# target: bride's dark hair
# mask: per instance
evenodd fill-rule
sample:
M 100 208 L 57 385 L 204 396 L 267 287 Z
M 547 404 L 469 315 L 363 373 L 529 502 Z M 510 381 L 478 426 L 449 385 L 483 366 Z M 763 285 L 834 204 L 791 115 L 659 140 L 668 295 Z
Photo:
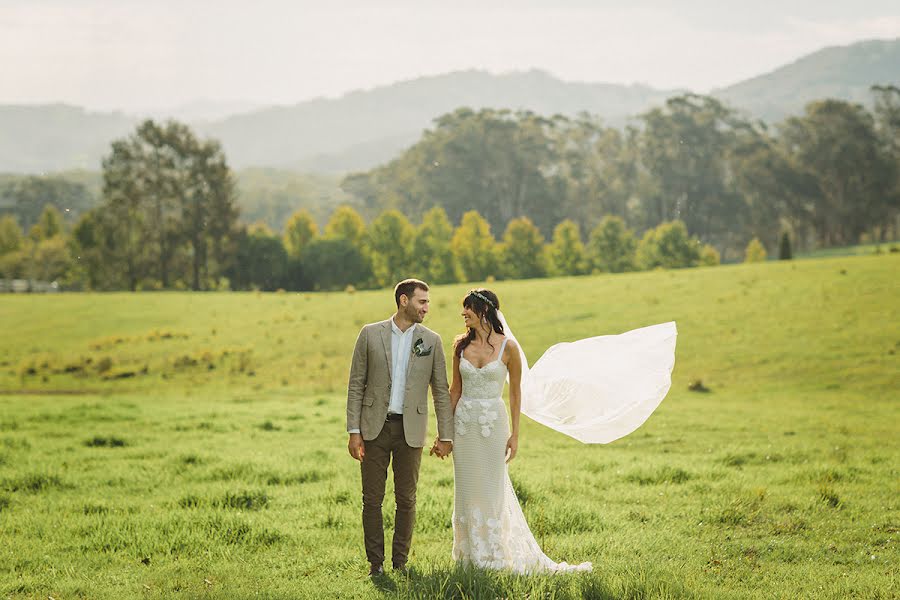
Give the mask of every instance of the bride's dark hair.
M 472 310 L 480 320 L 486 320 L 491 326 L 492 332 L 504 335 L 504 329 L 497 313 L 500 307 L 499 299 L 495 293 L 483 288 L 477 288 L 470 291 L 463 300 L 463 307 Z M 475 329 L 470 327 L 467 332 L 456 337 L 454 341 L 454 352 L 456 356 L 460 357 L 465 348 L 475 339 Z M 487 340 L 492 349 L 494 345 L 489 342 L 491 332 L 489 332 Z

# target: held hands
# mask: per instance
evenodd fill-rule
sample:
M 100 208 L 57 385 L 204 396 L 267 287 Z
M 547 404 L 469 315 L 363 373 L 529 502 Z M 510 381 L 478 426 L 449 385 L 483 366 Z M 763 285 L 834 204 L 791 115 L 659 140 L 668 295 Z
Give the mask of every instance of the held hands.
M 442 441 L 439 439 L 435 439 L 435 442 L 430 450 L 429 455 L 435 455 L 443 460 L 447 456 L 451 453 L 452 449 L 452 442 L 446 441 Z
M 348 449 L 351 456 L 362 463 L 365 453 L 363 437 L 358 433 L 351 433 L 349 438 Z
M 518 445 L 518 439 L 517 435 L 512 435 L 508 440 L 506 447 L 506 463 L 508 463 L 516 456 Z

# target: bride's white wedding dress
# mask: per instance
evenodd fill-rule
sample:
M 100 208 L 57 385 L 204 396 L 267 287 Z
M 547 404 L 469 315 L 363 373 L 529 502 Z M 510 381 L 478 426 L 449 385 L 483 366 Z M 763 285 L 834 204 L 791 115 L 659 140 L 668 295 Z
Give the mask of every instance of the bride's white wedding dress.
M 590 562 L 573 565 L 555 562 L 543 553 L 529 528 L 514 492 L 509 476 L 505 456 L 510 429 L 502 393 L 508 370 L 502 359 L 507 339 L 515 339 L 501 315 L 507 335 L 495 360 L 478 369 L 461 355 L 462 394 L 456 408 L 453 453 L 455 481 L 453 524 L 454 540 L 452 554 L 454 560 L 482 568 L 510 570 L 519 573 L 538 573 L 592 570 Z M 675 323 L 668 323 L 633 331 L 619 336 L 603 336 L 569 344 L 559 344 L 549 349 L 530 371 L 522 352 L 523 372 L 522 383 L 523 413 L 544 424 L 583 441 L 611 441 L 632 431 L 642 424 L 667 393 L 674 361 Z
M 573 570 L 591 570 L 591 563 L 572 566 L 564 563 L 555 563 L 542 552 L 528 526 L 513 489 L 505 462 L 506 446 L 510 433 L 505 405 L 501 396 L 508 369 L 499 357 L 479 369 L 461 356 L 462 395 L 455 411 L 455 432 L 453 449 L 455 481 L 455 498 L 453 518 L 454 541 L 452 555 L 455 560 L 482 568 L 507 569 L 520 573 L 531 573 Z M 506 343 L 505 339 L 499 353 L 501 358 Z

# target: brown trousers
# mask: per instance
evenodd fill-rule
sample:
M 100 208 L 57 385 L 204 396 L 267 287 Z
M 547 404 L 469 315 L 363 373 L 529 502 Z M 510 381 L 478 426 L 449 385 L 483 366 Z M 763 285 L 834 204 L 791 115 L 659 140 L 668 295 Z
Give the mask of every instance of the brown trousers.
M 392 547 L 392 561 L 394 565 L 406 565 L 415 521 L 416 489 L 423 448 L 413 448 L 406 444 L 402 420 L 386 421 L 378 437 L 365 443 L 365 457 L 361 464 L 363 509 L 362 516 L 366 554 L 369 563 L 379 565 L 384 562 L 384 535 L 382 509 L 388 467 L 393 456 L 393 468 L 396 505 L 395 524 Z

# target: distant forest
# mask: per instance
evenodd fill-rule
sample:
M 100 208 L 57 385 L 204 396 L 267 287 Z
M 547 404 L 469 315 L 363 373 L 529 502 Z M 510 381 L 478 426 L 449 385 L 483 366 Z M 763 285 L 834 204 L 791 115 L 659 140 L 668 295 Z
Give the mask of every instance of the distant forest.
M 624 128 L 608 127 L 588 113 L 572 118 L 498 109 L 460 109 L 437 118 L 417 142 L 387 164 L 340 180 L 267 169 L 232 171 L 217 141 L 200 139 L 185 124 L 144 122 L 132 135 L 114 142 L 100 173 L 73 172 L 39 176 L 0 176 L 0 277 L 58 280 L 75 289 L 247 288 L 326 289 L 388 285 L 397 276 L 417 274 L 448 282 L 710 264 L 784 253 L 786 243 L 793 251 L 898 239 L 900 219 L 900 88 L 874 85 L 872 107 L 828 98 L 808 104 L 804 112 L 773 125 L 750 120 L 713 97 L 688 94 L 671 98 Z

